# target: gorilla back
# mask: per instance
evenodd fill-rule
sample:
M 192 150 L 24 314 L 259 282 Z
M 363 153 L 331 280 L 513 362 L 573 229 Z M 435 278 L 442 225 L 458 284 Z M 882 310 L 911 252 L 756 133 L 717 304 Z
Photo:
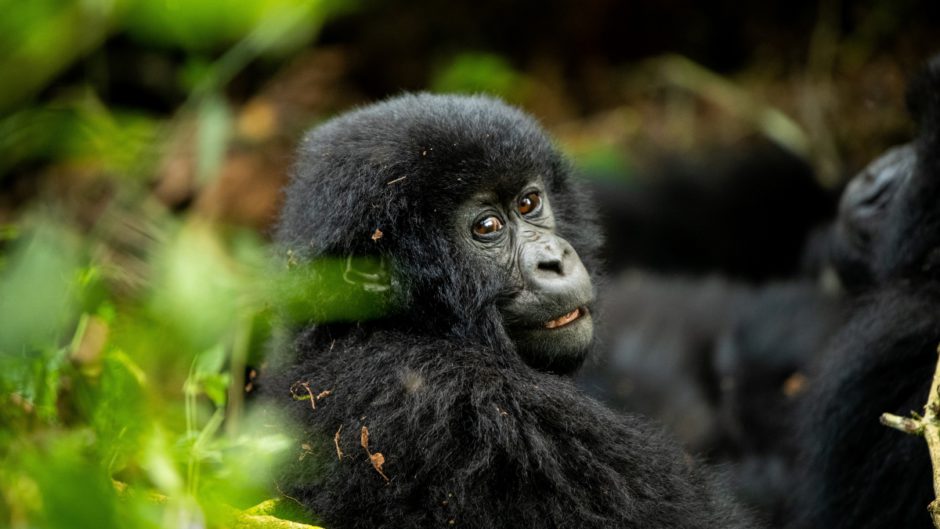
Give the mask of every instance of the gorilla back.
M 565 376 L 580 365 L 593 337 L 591 274 L 599 241 L 590 204 L 571 179 L 569 166 L 533 119 L 489 97 L 406 95 L 343 115 L 313 130 L 303 141 L 289 187 L 278 233 L 279 243 L 301 263 L 327 257 L 372 258 L 379 266 L 345 275 L 387 308 L 384 316 L 366 321 L 300 324 L 263 388 L 297 429 L 299 456 L 281 475 L 279 488 L 305 505 L 330 528 L 475 527 L 498 528 L 572 527 L 714 528 L 744 527 L 740 514 L 722 499 L 712 481 L 654 426 L 635 416 L 618 416 L 579 392 Z

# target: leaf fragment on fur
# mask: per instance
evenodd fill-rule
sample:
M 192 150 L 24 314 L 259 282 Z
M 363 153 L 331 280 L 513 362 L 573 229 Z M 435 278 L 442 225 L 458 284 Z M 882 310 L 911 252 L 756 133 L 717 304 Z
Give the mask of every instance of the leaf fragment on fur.
M 382 468 L 385 462 L 384 455 L 380 452 L 372 453 L 369 448 L 369 432 L 367 427 L 363 425 L 360 432 L 360 444 L 368 456 L 373 467 L 383 478 L 387 482 L 391 481 L 384 472 Z
M 334 435 L 334 444 L 336 451 L 337 457 L 341 462 L 343 455 L 343 453 L 340 447 L 340 436 L 342 428 L 342 424 L 341 424 Z
M 332 393 L 332 390 L 325 390 L 315 395 L 308 382 L 302 381 L 298 381 L 290 386 L 290 392 L 293 399 L 298 401 L 303 400 L 310 400 L 312 410 L 316 410 L 316 402 L 328 396 Z M 306 394 L 299 393 L 298 388 L 302 388 Z

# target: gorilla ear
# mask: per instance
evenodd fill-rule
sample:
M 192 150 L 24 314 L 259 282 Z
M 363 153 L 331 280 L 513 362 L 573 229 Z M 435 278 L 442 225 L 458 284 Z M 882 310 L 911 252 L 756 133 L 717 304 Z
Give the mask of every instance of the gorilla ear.
M 385 257 L 382 256 L 377 259 L 371 258 L 354 258 L 351 256 L 347 257 L 343 275 L 343 279 L 346 283 L 359 286 L 366 292 L 377 293 L 387 292 L 391 287 L 391 275 Z

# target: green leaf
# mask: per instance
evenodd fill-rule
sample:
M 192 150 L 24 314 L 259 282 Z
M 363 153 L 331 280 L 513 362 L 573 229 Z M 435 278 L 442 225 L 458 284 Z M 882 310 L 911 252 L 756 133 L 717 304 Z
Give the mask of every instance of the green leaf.
M 57 346 L 65 326 L 74 316 L 75 301 L 73 280 L 79 263 L 79 249 L 73 236 L 61 227 L 48 221 L 41 221 L 32 234 L 17 244 L 9 264 L 0 278 L 0 353 L 15 354 L 30 350 Z
M 198 137 L 197 179 L 201 184 L 205 184 L 213 180 L 218 176 L 227 148 L 232 126 L 232 116 L 228 106 L 219 95 L 214 94 L 205 98 L 199 105 L 198 118 L 199 122 Z

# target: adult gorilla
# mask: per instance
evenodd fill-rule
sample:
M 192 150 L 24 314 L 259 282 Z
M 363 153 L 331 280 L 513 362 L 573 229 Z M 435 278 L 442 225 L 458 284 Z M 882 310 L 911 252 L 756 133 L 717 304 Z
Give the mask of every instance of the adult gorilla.
M 285 364 L 276 369 L 266 389 L 299 427 L 301 453 L 279 482 L 281 489 L 317 514 L 330 529 L 452 527 L 520 528 L 569 527 L 716 528 L 743 527 L 740 515 L 720 497 L 711 481 L 658 428 L 637 417 L 617 415 L 580 393 L 565 376 L 581 363 L 593 340 L 591 271 L 599 242 L 591 205 L 571 180 L 569 166 L 535 122 L 520 112 L 489 98 L 406 95 L 341 116 L 312 131 L 303 142 L 287 194 L 277 239 L 300 262 L 326 257 L 350 258 L 346 280 L 359 283 L 387 312 L 373 321 L 309 324 L 297 330 Z M 369 266 L 357 265 L 361 258 L 373 258 Z
M 843 196 L 839 219 L 833 231 L 833 261 L 859 302 L 846 325 L 836 334 L 824 355 L 823 368 L 811 385 L 800 417 L 804 424 L 800 437 L 806 457 L 804 482 L 807 488 L 795 510 L 799 527 L 832 529 L 864 527 L 868 528 L 933 527 L 926 508 L 933 496 L 930 461 L 924 440 L 883 427 L 877 420 L 883 411 L 903 415 L 922 408 L 927 398 L 940 340 L 940 214 L 940 56 L 911 86 L 907 102 L 920 130 L 914 145 L 890 151 L 855 178 Z

